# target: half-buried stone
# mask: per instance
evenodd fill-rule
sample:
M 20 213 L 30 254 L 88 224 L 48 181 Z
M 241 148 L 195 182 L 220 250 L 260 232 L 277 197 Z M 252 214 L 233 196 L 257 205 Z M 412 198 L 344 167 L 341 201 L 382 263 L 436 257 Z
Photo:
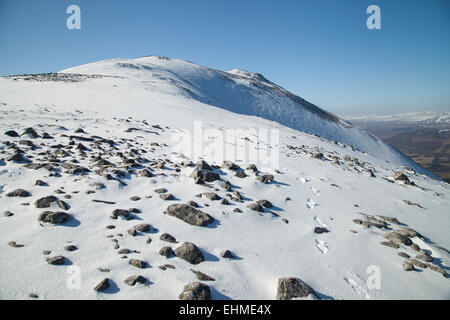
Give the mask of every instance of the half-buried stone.
M 289 277 L 287 278 L 280 278 L 278 281 L 278 286 L 276 300 L 290 300 L 294 298 L 305 298 L 311 295 L 318 298 L 313 289 L 307 284 L 302 280 L 298 278 Z
M 205 213 L 197 209 L 185 204 L 173 204 L 168 207 L 164 213 L 170 216 L 173 216 L 186 222 L 192 225 L 199 226 L 206 226 L 214 221 L 212 217 Z
M 64 212 L 58 212 L 44 211 L 39 215 L 38 220 L 44 222 L 45 222 L 53 224 L 59 224 L 64 223 L 72 219 L 71 215 Z

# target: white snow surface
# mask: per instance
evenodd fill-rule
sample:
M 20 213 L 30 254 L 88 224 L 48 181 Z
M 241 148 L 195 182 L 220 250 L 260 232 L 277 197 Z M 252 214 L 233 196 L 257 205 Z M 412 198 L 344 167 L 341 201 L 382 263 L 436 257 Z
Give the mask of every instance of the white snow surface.
M 369 228 L 353 223 L 352 219 L 364 219 L 360 213 L 396 217 L 402 225 L 418 230 L 425 238 L 413 237 L 412 241 L 431 254 L 434 265 L 449 272 L 450 258 L 449 253 L 433 245 L 450 248 L 450 191 L 448 185 L 427 175 L 401 154 L 372 136 L 339 120 L 331 121 L 303 108 L 292 100 L 287 93 L 261 76 L 238 70 L 221 72 L 179 60 L 146 57 L 137 59 L 114 59 L 65 70 L 64 73 L 109 75 L 77 82 L 27 81 L 22 77 L 0 78 L 0 158 L 5 158 L 10 151 L 3 141 L 17 142 L 28 137 L 11 138 L 2 134 L 8 130 L 16 130 L 20 135 L 26 127 L 33 127 L 40 135 L 47 131 L 54 140 L 31 139 L 35 144 L 66 145 L 76 129 L 83 128 L 87 136 L 98 136 L 120 142 L 113 152 L 129 153 L 132 147 L 147 150 L 141 156 L 151 161 L 174 157 L 184 160 L 179 154 L 172 154 L 172 133 L 185 129 L 191 130 L 195 121 L 201 120 L 205 128 L 267 128 L 280 130 L 279 170 L 256 163 L 260 172 L 274 174 L 274 182 L 266 184 L 256 181 L 254 173 L 247 170 L 248 178 L 237 178 L 231 170 L 216 171 L 244 196 L 244 203 L 232 201 L 229 206 L 195 196 L 203 192 L 214 192 L 227 199 L 226 192 L 216 181 L 210 185 L 218 190 L 195 184 L 190 175 L 194 168 L 180 166 L 177 173 L 169 163 L 164 169 L 153 169 L 154 178 L 143 177 L 133 173 L 122 179 L 126 184 L 97 175 L 90 158 L 78 159 L 81 165 L 92 168 L 92 173 L 79 176 L 62 172 L 60 177 L 50 176 L 46 169 L 30 170 L 21 164 L 0 160 L 0 207 L 15 214 L 10 217 L 0 216 L 0 299 L 29 299 L 29 293 L 36 293 L 40 299 L 177 299 L 185 284 L 197 280 L 190 269 L 198 270 L 217 279 L 209 283 L 213 299 L 275 299 L 278 279 L 284 277 L 298 277 L 310 285 L 322 299 L 450 299 L 450 280 L 429 268 L 405 272 L 398 252 L 406 252 L 413 258 L 417 253 L 406 245 L 396 249 L 381 245 L 385 229 Z M 34 201 L 47 195 L 55 195 L 69 204 L 73 220 L 61 225 L 44 224 L 37 220 L 39 214 L 48 209 L 36 209 Z M 185 203 L 190 200 L 198 202 L 201 210 L 214 218 L 215 222 L 205 227 L 193 226 L 162 213 L 171 203 Z M 205 261 L 195 266 L 174 256 L 167 259 L 157 253 L 168 244 L 174 249 L 186 241 L 195 243 L 205 255 Z M 113 248 L 115 244 L 108 236 L 114 236 L 120 247 L 138 251 L 126 256 L 148 262 L 149 268 L 136 269 Z M 81 288 L 71 290 L 67 285 L 70 264 L 81 269 Z M 134 220 L 110 219 L 112 210 L 134 208 L 141 209 Z M 259 214 L 246 207 L 250 202 L 268 199 L 275 207 Z M 387 182 L 398 169 L 404 171 L 416 186 Z M 152 224 L 152 232 L 131 237 L 126 231 L 138 223 Z M 53 251 L 49 256 L 64 255 L 69 262 L 62 266 L 48 265 L 43 250 Z M 138 273 L 149 280 L 145 285 L 128 286 L 123 280 Z M 105 277 L 111 279 L 112 287 L 102 294 L 92 289 Z M 170 201 L 161 200 L 153 189 L 165 187 L 177 199 Z M 379 268 L 380 286 L 375 288 L 370 285 L 371 265 Z M 5 195 L 19 187 L 28 190 L 32 197 L 12 198 Z M 180 243 L 172 244 L 159 240 L 160 235 L 166 232 L 174 236 Z M 224 259 L 219 254 L 226 249 L 231 250 L 238 259 Z M 119 157 L 112 155 L 105 158 L 118 166 L 122 165 Z M 314 227 L 325 227 L 331 232 L 319 234 L 313 232 Z M 310 154 L 317 151 L 324 153 L 324 160 L 314 159 Z M 79 249 L 68 253 L 63 249 L 69 242 Z M 93 199 L 115 201 L 114 205 L 92 202 Z M 45 180 L 49 186 L 34 186 L 36 179 Z M 72 197 L 66 200 L 63 194 L 54 194 L 56 189 L 63 190 Z M 161 270 L 157 267 L 169 263 L 176 269 Z M 23 245 L 21 249 L 7 245 L 10 240 Z M 34 162 L 41 157 L 39 148 L 34 151 Z M 331 163 L 333 155 L 341 160 L 339 165 Z M 147 131 L 124 132 L 130 128 L 139 128 Z M 406 204 L 403 200 L 419 203 L 422 207 Z M 343 160 L 345 156 L 357 158 L 357 162 Z M 99 272 L 98 267 L 111 269 L 109 273 Z M 254 137 L 246 136 L 250 144 L 255 144 Z M 131 196 L 140 196 L 140 201 L 130 201 Z M 376 177 L 370 177 L 367 169 L 372 169 Z M 402 227 L 389 223 L 390 230 Z M 103 183 L 106 188 L 97 188 L 95 183 Z M 115 229 L 106 229 L 106 225 L 116 225 Z M 203 156 L 207 161 L 210 156 L 206 151 Z M 323 135 L 318 137 L 301 131 Z M 243 213 L 233 212 L 238 207 Z M 80 142 L 89 147 L 92 143 Z M 245 166 L 238 158 L 236 163 Z M 53 207 L 47 210 L 62 211 Z

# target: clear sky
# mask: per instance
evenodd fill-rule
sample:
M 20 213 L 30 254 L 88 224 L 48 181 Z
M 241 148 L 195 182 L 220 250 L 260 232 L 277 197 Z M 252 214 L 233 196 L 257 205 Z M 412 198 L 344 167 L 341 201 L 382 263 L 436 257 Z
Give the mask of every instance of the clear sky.
M 327 110 L 337 114 L 388 113 L 430 110 L 450 111 L 450 0 L 303 0 L 182 0 L 131 0 L 125 1 L 101 0 L 0 0 L 0 75 L 51 72 L 78 65 L 105 59 L 121 57 L 131 58 L 147 55 L 159 55 L 189 60 L 205 66 L 225 70 L 238 68 L 261 73 L 270 80 Z M 66 29 L 66 9 L 72 3 L 81 7 L 81 30 Z M 367 7 L 376 3 L 381 9 L 381 30 L 370 30 L 366 27 Z

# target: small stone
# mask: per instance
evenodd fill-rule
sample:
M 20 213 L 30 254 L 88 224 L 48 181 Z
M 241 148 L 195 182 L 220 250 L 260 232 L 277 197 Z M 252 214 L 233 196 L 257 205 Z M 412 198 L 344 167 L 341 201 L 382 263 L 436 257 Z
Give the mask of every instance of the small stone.
M 76 246 L 72 245 L 67 245 L 66 247 L 65 245 L 65 250 L 68 251 L 74 251 L 78 249 Z
M 175 199 L 173 195 L 169 193 L 162 193 L 164 194 L 160 194 L 160 198 L 163 200 L 167 201 L 169 200 L 173 200 Z
M 326 228 L 324 227 L 315 227 L 314 229 L 314 233 L 320 234 L 325 233 L 331 232 Z
M 159 252 L 160 255 L 167 257 L 171 256 L 173 252 L 172 248 L 170 246 L 166 246 L 166 247 L 161 248 Z
M 15 214 L 10 211 L 5 211 L 4 214 L 5 217 L 9 217 L 14 215 Z
M 160 237 L 161 242 L 162 241 L 165 241 L 171 243 L 177 243 L 177 242 L 176 238 L 171 235 L 167 233 L 163 233 Z
M 298 278 L 289 277 L 287 278 L 280 278 L 278 281 L 278 286 L 276 300 L 290 300 L 293 298 L 301 298 L 306 297 L 310 295 L 315 295 L 314 290 L 307 284 L 302 280 Z
M 405 258 L 410 258 L 410 257 L 407 253 L 403 252 L 399 252 L 398 255 L 399 256 Z
M 108 278 L 104 278 L 94 289 L 96 291 L 101 292 L 107 290 L 110 286 L 109 280 Z
M 402 266 L 405 272 L 406 271 L 414 271 L 417 269 L 415 269 L 413 264 L 406 262 L 405 261 L 402 265 Z
M 193 282 L 184 286 L 183 290 L 184 291 L 180 294 L 179 299 L 184 300 L 210 300 L 211 298 L 211 294 L 209 286 L 205 284 L 198 282 Z
M 231 259 L 235 258 L 233 254 L 230 250 L 226 250 L 220 253 L 221 257 Z
M 194 273 L 198 280 L 205 281 L 215 281 L 215 279 L 208 275 L 199 271 L 191 269 L 192 272 Z
M 7 197 L 27 197 L 31 196 L 30 192 L 27 191 L 23 189 L 17 189 L 13 191 L 6 194 Z
M 254 211 L 261 212 L 261 213 L 264 212 L 264 209 L 260 204 L 256 203 L 251 203 L 247 205 L 247 209 L 248 208 Z
M 124 282 L 129 285 L 132 286 L 134 286 L 136 283 L 145 284 L 147 280 L 143 277 L 139 275 L 135 275 L 127 278 Z
M 247 174 L 243 171 L 237 171 L 235 175 L 236 177 L 241 178 L 246 178 L 247 176 Z
M 398 249 L 399 247 L 399 245 L 398 244 L 391 241 L 384 241 L 379 243 L 382 244 L 382 245 L 391 247 L 395 249 Z
M 195 265 L 200 263 L 204 261 L 205 259 L 204 255 L 203 254 L 194 243 L 186 242 L 182 244 L 182 245 L 175 249 L 174 254 L 178 257 L 190 263 Z
M 159 194 L 166 193 L 167 191 L 167 189 L 165 188 L 157 188 L 159 189 L 155 189 L 154 192 Z
M 135 226 L 134 227 L 135 230 L 141 232 L 149 232 L 151 229 L 151 225 L 146 223 L 141 223 L 143 224 L 139 224 Z
M 267 200 L 263 199 L 265 200 L 259 200 L 255 202 L 266 208 L 272 208 L 273 206 L 271 202 Z
M 12 241 L 8 243 L 9 246 L 17 248 L 24 247 L 24 246 L 23 244 L 19 244 L 14 241 Z
M 52 257 L 47 259 L 48 264 L 57 265 L 63 265 L 65 262 L 65 257 L 63 256 L 55 256 L 57 257 Z
M 129 260 L 129 264 L 130 264 L 138 268 L 146 268 L 147 264 L 146 262 L 136 259 L 131 259 Z

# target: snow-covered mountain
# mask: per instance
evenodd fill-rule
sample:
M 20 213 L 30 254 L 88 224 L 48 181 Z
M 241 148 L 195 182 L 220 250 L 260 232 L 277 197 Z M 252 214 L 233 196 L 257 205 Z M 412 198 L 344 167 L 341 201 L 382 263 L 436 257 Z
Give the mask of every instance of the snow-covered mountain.
M 5 215 L 0 218 L 0 299 L 172 299 L 187 298 L 210 292 L 212 299 L 263 299 L 292 298 L 285 289 L 296 282 L 285 277 L 301 279 L 315 291 L 297 292 L 299 297 L 327 299 L 450 299 L 449 264 L 450 189 L 447 184 L 434 178 L 406 157 L 380 140 L 290 93 L 257 74 L 235 69 L 227 72 L 210 69 L 185 61 L 156 57 L 114 59 L 68 69 L 56 74 L 26 75 L 0 78 L 0 204 Z M 177 149 L 175 137 L 192 131 L 198 121 L 203 125 L 205 146 L 200 155 L 207 163 L 199 162 Z M 222 133 L 232 129 L 241 133 L 237 140 L 224 143 L 233 147 L 224 153 L 224 164 L 213 155 L 211 146 L 219 144 Z M 248 147 L 271 157 L 276 152 L 278 163 L 259 161 L 252 166 L 242 156 Z M 269 142 L 258 139 L 252 128 L 277 132 L 278 139 Z M 186 286 L 197 281 L 209 286 Z
M 423 112 L 413 112 L 403 113 L 388 115 L 353 115 L 343 116 L 343 118 L 349 121 L 362 122 L 394 122 L 403 123 L 426 124 L 433 124 L 437 125 L 450 124 L 450 113 L 446 112 L 428 111 Z

